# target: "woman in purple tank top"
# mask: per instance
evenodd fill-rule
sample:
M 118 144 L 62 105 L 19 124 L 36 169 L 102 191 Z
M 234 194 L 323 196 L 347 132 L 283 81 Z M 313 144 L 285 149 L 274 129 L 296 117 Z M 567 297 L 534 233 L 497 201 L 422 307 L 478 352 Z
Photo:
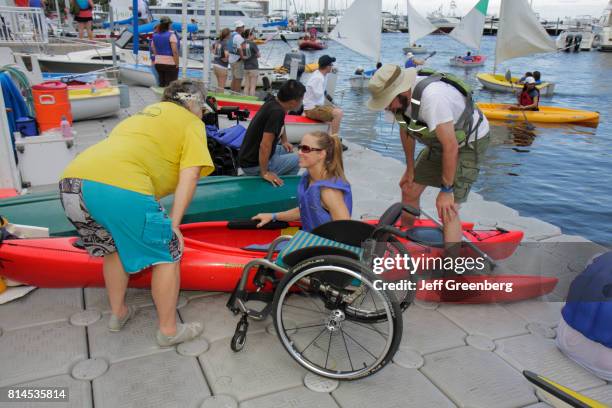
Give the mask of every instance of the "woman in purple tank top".
M 344 174 L 342 156 L 342 145 L 338 137 L 332 136 L 325 132 L 313 132 L 304 135 L 301 143 L 298 147 L 300 167 L 306 169 L 298 187 L 298 207 L 278 213 L 259 213 L 251 219 L 260 221 L 257 226 L 261 227 L 271 221 L 296 221 L 301 220 L 303 230 L 310 231 L 322 224 L 332 221 L 351 219 L 352 197 L 351 188 Z

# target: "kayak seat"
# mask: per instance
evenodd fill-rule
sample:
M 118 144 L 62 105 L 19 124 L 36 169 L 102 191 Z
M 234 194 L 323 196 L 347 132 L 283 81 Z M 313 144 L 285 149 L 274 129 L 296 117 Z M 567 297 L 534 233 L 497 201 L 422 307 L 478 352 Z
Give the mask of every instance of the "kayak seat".
M 417 227 L 407 230 L 406 235 L 407 239 L 416 243 L 428 246 L 439 248 L 444 248 L 444 241 L 443 232 L 439 228 L 429 227 Z

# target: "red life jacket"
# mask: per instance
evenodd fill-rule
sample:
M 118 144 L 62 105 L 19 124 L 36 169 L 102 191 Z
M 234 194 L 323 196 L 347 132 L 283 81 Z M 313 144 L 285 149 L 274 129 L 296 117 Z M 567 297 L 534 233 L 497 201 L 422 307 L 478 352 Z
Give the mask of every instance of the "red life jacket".
M 535 98 L 530 95 L 528 90 L 523 90 L 521 93 L 519 102 L 521 106 L 528 106 L 533 104 L 535 100 Z M 540 96 L 539 90 L 535 89 L 538 99 L 539 99 L 539 94 Z M 539 104 L 539 100 L 538 101 Z

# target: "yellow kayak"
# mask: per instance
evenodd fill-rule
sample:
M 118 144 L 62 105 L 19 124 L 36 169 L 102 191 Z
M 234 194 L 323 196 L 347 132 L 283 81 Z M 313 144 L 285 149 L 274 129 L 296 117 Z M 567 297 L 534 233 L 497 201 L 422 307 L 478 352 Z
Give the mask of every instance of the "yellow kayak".
M 512 85 L 506 80 L 504 75 L 500 74 L 479 73 L 476 76 L 483 86 L 487 89 L 500 92 L 513 92 L 521 90 L 523 88 L 523 84 L 518 83 L 520 78 L 514 77 L 511 78 Z M 544 82 L 535 87 L 540 90 L 541 95 L 546 96 L 552 96 L 554 92 L 555 84 L 548 82 Z
M 488 103 L 477 103 L 477 105 L 488 119 L 494 120 L 515 121 L 524 121 L 526 116 L 528 121 L 532 122 L 551 123 L 569 123 L 590 122 L 588 123 L 598 122 L 599 118 L 599 113 L 590 111 L 564 108 L 553 106 L 539 106 L 539 111 L 517 111 L 508 109 L 510 105 L 506 104 Z
M 590 398 L 573 390 L 556 383 L 547 378 L 530 371 L 525 370 L 523 373 L 527 380 L 538 387 L 538 389 L 544 392 L 546 398 L 546 402 L 556 407 L 591 408 L 607 408 L 608 406 Z

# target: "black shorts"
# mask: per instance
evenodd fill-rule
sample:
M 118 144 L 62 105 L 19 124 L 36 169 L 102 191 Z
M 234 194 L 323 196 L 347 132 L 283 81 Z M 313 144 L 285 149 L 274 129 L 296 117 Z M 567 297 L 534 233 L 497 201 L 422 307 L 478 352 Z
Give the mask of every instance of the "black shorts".
M 174 65 L 159 64 L 155 64 L 155 68 L 158 76 L 159 82 L 159 87 L 166 87 L 172 82 L 178 79 L 179 70 L 178 66 Z
M 75 16 L 74 19 L 74 21 L 85 23 L 88 22 L 93 21 L 93 18 L 91 17 L 83 17 Z

